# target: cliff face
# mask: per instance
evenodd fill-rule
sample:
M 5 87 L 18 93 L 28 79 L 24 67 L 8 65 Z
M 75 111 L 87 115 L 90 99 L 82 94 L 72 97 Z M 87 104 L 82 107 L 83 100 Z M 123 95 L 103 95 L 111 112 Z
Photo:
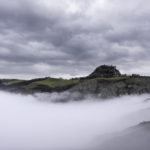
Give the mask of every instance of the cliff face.
M 121 77 L 117 78 L 110 78 L 106 79 L 99 78 L 88 80 L 86 80 L 78 84 L 69 90 L 72 92 L 77 91 L 83 93 L 83 94 L 90 93 L 99 95 L 102 98 L 106 98 L 119 96 L 124 95 L 137 94 L 150 93 L 150 78 L 148 77 Z

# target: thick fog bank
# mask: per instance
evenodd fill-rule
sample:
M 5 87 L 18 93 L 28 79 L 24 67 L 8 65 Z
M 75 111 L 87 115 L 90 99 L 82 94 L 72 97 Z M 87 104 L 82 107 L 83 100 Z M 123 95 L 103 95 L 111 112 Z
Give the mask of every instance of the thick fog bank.
M 100 101 L 96 99 L 91 96 L 87 96 L 84 101 L 80 101 L 65 103 L 52 103 L 52 101 L 58 100 L 64 96 L 64 94 L 58 94 L 56 93 L 44 95 L 39 94 L 35 96 L 27 96 L 23 95 L 0 92 L 0 149 L 6 149 L 10 150 L 15 149 L 23 149 L 27 150 L 31 149 L 46 150 L 68 150 L 85 149 L 89 149 L 95 145 L 98 145 L 100 150 L 103 142 L 103 138 L 107 135 L 106 137 L 112 133 L 120 132 L 125 130 L 125 129 L 138 124 L 141 122 L 150 120 L 150 95 L 132 96 L 126 96 L 118 98 L 111 100 Z M 76 98 L 76 95 L 72 96 Z M 71 99 L 73 97 L 68 97 Z

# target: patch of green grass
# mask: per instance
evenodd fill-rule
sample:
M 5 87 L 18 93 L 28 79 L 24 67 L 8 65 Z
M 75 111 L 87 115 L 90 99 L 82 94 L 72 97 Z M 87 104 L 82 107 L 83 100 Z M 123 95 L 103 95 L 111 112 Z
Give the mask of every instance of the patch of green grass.
M 11 85 L 17 83 L 25 81 L 23 80 L 14 79 L 12 80 L 4 81 L 3 84 L 6 85 Z
M 28 85 L 22 87 L 26 89 L 31 89 L 36 87 L 38 84 L 35 84 L 34 82 Z
M 136 83 L 136 79 L 146 79 L 150 78 L 150 77 L 145 77 L 141 76 L 137 77 L 127 76 L 122 76 L 118 77 L 106 78 L 100 78 L 88 79 L 88 81 L 97 81 L 95 82 L 108 81 L 112 82 L 121 81 L 125 81 L 126 84 L 132 84 Z M 86 79 L 85 81 L 87 81 Z
M 125 80 L 129 78 L 130 77 L 113 77 L 111 78 L 99 78 L 89 79 L 87 80 L 96 81 L 116 81 Z
M 44 85 L 48 86 L 52 88 L 59 86 L 65 86 L 70 85 L 76 83 L 78 83 L 79 80 L 70 80 L 72 79 L 68 80 L 62 79 L 52 78 L 48 78 L 43 80 L 37 81 L 35 81 L 24 87 L 27 88 L 31 88 L 29 89 L 34 88 L 38 85 Z
M 40 81 L 34 82 L 34 83 L 38 84 L 47 85 L 51 87 L 64 86 L 71 84 L 77 83 L 79 81 L 75 80 L 66 80 L 62 79 L 48 78 L 48 79 Z

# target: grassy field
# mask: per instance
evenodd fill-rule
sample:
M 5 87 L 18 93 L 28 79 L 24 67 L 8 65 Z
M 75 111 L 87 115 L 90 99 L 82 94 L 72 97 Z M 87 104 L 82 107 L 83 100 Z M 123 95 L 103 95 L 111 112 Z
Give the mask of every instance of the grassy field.
M 28 90 L 26 89 L 31 89 L 31 90 L 39 86 L 43 85 L 51 88 L 62 87 L 63 87 L 79 83 L 84 82 L 97 83 L 95 84 L 105 81 L 110 82 L 125 81 L 126 84 L 130 84 L 134 83 L 136 78 L 146 79 L 150 77 L 139 76 L 141 77 L 125 76 L 119 76 L 121 77 L 104 78 L 96 78 L 92 79 L 84 78 L 78 79 L 80 78 L 73 79 L 69 79 L 55 78 L 51 78 L 49 77 L 36 79 L 32 80 L 28 80 L 8 79 L 1 80 L 1 83 L 4 85 L 9 87 L 10 86 L 12 87 L 14 84 L 14 87 L 22 88 Z M 142 85 L 142 82 L 141 83 Z
M 39 84 L 46 85 L 51 87 L 64 86 L 71 84 L 77 83 L 79 81 L 77 80 L 71 80 L 59 79 L 53 78 L 49 78 L 41 81 L 34 82 L 34 84 Z
M 3 81 L 4 86 L 5 85 L 10 85 L 22 82 L 26 81 L 24 80 L 12 79 L 13 80 L 9 80 Z
M 80 81 L 78 80 L 71 80 L 70 78 L 70 80 L 55 78 L 47 78 L 45 79 L 37 81 L 34 81 L 29 84 L 23 87 L 25 88 L 29 88 L 30 89 L 34 88 L 39 85 L 44 85 L 48 86 L 52 88 L 58 87 L 65 86 L 77 83 Z

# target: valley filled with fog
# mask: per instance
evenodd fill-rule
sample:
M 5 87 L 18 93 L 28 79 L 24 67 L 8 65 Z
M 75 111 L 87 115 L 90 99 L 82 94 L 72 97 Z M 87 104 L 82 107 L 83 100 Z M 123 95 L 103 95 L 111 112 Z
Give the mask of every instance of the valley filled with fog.
M 4 92 L 0 92 L 0 149 L 15 150 L 19 149 L 30 150 L 30 149 L 34 150 L 81 150 L 85 149 L 108 150 L 108 146 L 115 142 L 112 142 L 118 133 L 123 133 L 123 135 L 127 135 L 133 127 L 134 133 L 130 135 L 134 137 L 132 138 L 143 135 L 143 129 L 137 127 L 138 131 L 134 130 L 139 124 L 146 121 L 150 121 L 150 95 L 147 94 L 139 96 L 139 95 L 126 96 L 110 99 L 105 100 L 94 97 L 90 95 L 79 99 L 78 93 L 59 93 L 45 94 L 25 95 L 15 94 Z M 149 140 L 150 136 L 142 136 L 146 138 L 142 140 L 144 141 Z M 144 150 L 148 149 L 147 144 L 146 147 L 142 146 Z M 150 133 L 150 127 L 145 133 Z M 112 150 L 118 150 L 115 148 L 109 148 Z M 124 141 L 122 139 L 122 147 Z M 123 146 L 121 150 L 125 149 Z M 134 146 L 136 143 L 134 140 Z M 63 102 L 58 101 L 62 100 Z

